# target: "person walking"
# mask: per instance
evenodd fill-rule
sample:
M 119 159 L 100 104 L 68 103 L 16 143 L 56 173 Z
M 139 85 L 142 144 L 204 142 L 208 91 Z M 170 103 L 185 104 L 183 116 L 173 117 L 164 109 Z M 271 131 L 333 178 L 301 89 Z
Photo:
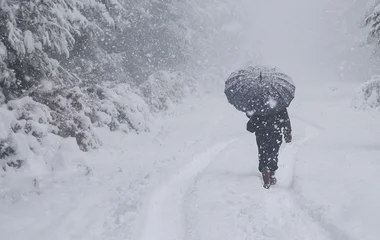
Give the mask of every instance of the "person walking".
M 285 109 L 275 114 L 264 116 L 250 116 L 249 112 L 246 114 L 249 119 L 247 123 L 247 130 L 252 133 L 255 133 L 258 150 L 258 158 L 259 160 L 258 169 L 262 174 L 263 181 L 264 183 L 263 187 L 267 189 L 272 185 L 276 184 L 277 180 L 275 176 L 275 173 L 278 168 L 278 162 L 279 150 L 282 143 L 283 137 L 286 143 L 290 143 L 292 140 L 292 133 L 291 122 L 288 113 L 287 109 Z
M 296 88 L 291 77 L 274 67 L 257 65 L 235 71 L 226 79 L 224 92 L 229 103 L 234 106 L 237 110 L 245 113 L 249 119 L 247 126 L 247 130 L 255 134 L 258 148 L 259 158 L 259 169 L 263 176 L 264 187 L 268 189 L 272 185 L 276 183 L 275 172 L 278 168 L 278 160 L 279 150 L 284 137 L 287 143 L 292 142 L 291 125 L 287 110 L 295 96 Z

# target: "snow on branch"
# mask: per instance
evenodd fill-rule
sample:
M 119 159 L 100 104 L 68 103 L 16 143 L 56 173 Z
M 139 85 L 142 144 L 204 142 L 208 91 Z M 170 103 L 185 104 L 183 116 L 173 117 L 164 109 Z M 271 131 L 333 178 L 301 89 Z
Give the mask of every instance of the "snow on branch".
M 375 108 L 380 110 L 380 75 L 374 75 L 370 80 L 363 84 L 362 85 L 353 100 L 353 107 L 357 109 L 362 109 L 362 110 L 371 108 Z

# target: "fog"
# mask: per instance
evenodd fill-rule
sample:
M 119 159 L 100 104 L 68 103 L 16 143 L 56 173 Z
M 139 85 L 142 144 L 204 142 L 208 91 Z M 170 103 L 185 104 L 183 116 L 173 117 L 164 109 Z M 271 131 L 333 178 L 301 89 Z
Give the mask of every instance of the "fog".
M 221 63 L 221 54 L 226 48 L 230 50 L 229 54 L 225 54 L 223 63 L 229 67 L 243 67 L 248 64 L 266 64 L 273 65 L 297 77 L 299 81 L 353 81 L 362 82 L 367 80 L 375 71 L 375 64 L 372 53 L 372 47 L 364 44 L 366 39 L 367 30 L 361 27 L 364 21 L 365 13 L 369 8 L 371 1 L 341 0 L 321 0 L 317 1 L 305 0 L 289 0 L 285 1 L 275 0 L 263 1 L 259 0 L 247 1 L 236 1 L 234 6 L 239 16 L 230 22 L 229 34 L 236 37 L 231 43 L 222 38 L 214 47 L 220 47 L 218 58 Z M 226 29 L 223 24 L 221 32 Z M 235 45 L 233 50 L 229 44 Z

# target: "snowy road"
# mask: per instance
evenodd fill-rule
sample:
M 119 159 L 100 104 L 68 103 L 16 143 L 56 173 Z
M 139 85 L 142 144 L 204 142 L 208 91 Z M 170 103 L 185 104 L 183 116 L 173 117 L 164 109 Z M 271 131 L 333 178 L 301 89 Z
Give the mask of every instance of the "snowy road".
M 159 187 L 153 194 L 150 205 L 148 207 L 148 214 L 142 236 L 140 240 L 163 239 L 173 240 L 178 239 L 186 239 L 186 220 L 183 214 L 184 212 L 183 202 L 189 197 L 188 192 L 195 179 L 215 158 L 219 156 L 225 148 L 233 142 L 229 141 L 217 144 L 195 156 L 192 161 L 182 168 Z
M 313 94 L 308 94 L 305 101 L 291 109 L 294 129 L 294 143 L 284 144 L 280 154 L 280 168 L 277 174 L 279 183 L 268 191 L 263 188 L 260 175 L 257 169 L 256 145 L 252 135 L 241 134 L 234 140 L 228 143 L 215 140 L 213 144 L 195 154 L 191 161 L 161 183 L 150 197 L 150 203 L 140 229 L 140 240 L 157 239 L 184 239 L 188 240 L 211 239 L 265 239 L 292 240 L 296 239 L 325 240 L 354 240 L 359 238 L 375 240 L 377 230 L 372 219 L 380 214 L 378 210 L 367 220 L 362 218 L 346 221 L 342 219 L 351 211 L 356 211 L 362 216 L 368 211 L 359 207 L 360 201 L 351 202 L 351 198 L 342 199 L 346 194 L 357 195 L 343 180 L 346 179 L 355 185 L 355 176 L 343 171 L 337 180 L 333 174 L 323 174 L 337 168 L 336 164 L 353 166 L 361 164 L 348 158 L 342 159 L 335 159 L 328 155 L 335 146 L 344 141 L 357 141 L 350 137 L 351 124 L 361 123 L 364 127 L 361 132 L 359 139 L 375 137 L 379 130 L 376 126 L 376 118 L 358 113 L 349 108 L 349 98 L 336 99 L 336 96 L 348 96 L 346 90 L 351 91 L 349 86 L 337 92 L 331 91 L 326 87 L 314 88 L 316 94 L 320 94 L 316 89 L 325 93 L 326 101 L 315 101 Z M 351 150 L 353 155 L 360 154 L 361 148 Z M 324 169 L 325 161 L 335 167 Z M 307 175 L 319 175 L 310 180 Z M 361 193 L 368 194 L 368 189 L 362 189 Z M 315 158 L 324 153 L 324 158 Z M 376 206 L 376 202 L 369 202 L 372 206 Z M 350 151 L 348 147 L 342 153 Z M 333 188 L 335 192 L 329 192 Z M 317 193 L 318 197 L 313 198 Z
M 252 139 L 245 138 L 217 144 L 196 155 L 191 162 L 182 168 L 156 189 L 151 199 L 142 233 L 141 240 L 165 239 L 171 240 L 180 239 L 299 239 L 332 239 L 329 232 L 304 209 L 300 205 L 292 188 L 294 167 L 298 150 L 307 140 L 320 130 L 302 121 L 295 121 L 296 125 L 303 126 L 306 136 L 296 135 L 297 140 L 291 145 L 283 148 L 281 154 L 281 169 L 278 174 L 280 181 L 279 185 L 268 191 L 262 188 L 260 175 L 257 171 L 253 171 L 255 157 L 249 158 L 253 154 L 249 151 L 254 149 Z M 247 171 L 247 165 L 252 169 Z
M 296 101 L 289 112 L 292 120 L 294 143 L 282 145 L 280 156 L 280 168 L 277 174 L 279 184 L 268 190 L 263 188 L 260 175 L 257 169 L 257 149 L 254 136 L 245 131 L 246 118 L 227 105 L 224 98 L 211 96 L 186 102 L 187 109 L 181 108 L 154 133 L 137 136 L 109 133 L 107 142 L 103 148 L 88 155 L 86 168 L 56 176 L 39 177 L 36 187 L 26 178 L 19 179 L 18 189 L 1 189 L 0 229 L 5 239 L 20 240 L 76 239 L 85 240 L 231 240 L 256 239 L 301 240 L 376 240 L 380 233 L 376 223 L 380 213 L 378 194 L 374 193 L 371 183 L 380 181 L 378 160 L 379 152 L 374 141 L 380 134 L 377 116 L 353 111 L 349 106 L 352 87 L 331 91 L 329 86 L 313 87 Z M 355 133 L 355 138 L 351 137 L 353 128 L 361 130 Z M 356 169 L 363 169 L 367 174 L 360 174 Z M 340 169 L 338 177 L 333 172 Z M 318 96 L 324 96 L 324 101 L 319 100 Z

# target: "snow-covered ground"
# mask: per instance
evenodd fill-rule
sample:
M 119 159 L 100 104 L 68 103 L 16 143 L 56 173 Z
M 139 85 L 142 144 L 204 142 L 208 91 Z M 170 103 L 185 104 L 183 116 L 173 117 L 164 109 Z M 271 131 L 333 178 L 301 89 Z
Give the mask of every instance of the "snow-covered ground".
M 357 84 L 312 81 L 298 84 L 296 97 L 289 111 L 294 131 L 294 142 L 282 145 L 278 175 L 278 185 L 268 190 L 264 189 L 257 168 L 257 152 L 254 136 L 245 131 L 246 117 L 228 104 L 222 92 L 187 99 L 170 117 L 157 121 L 157 130 L 151 133 L 128 135 L 99 131 L 105 140 L 102 148 L 87 155 L 66 157 L 81 159 L 83 166 L 76 169 L 68 169 L 61 173 L 36 179 L 16 174 L 4 176 L 1 192 L 0 207 L 0 225 L 1 239 L 18 240 L 72 239 L 143 240 L 228 239 L 331 240 L 376 240 L 380 235 L 377 220 L 380 216 L 380 205 L 377 184 L 380 180 L 380 128 L 378 124 L 380 116 L 377 112 L 360 112 L 351 108 L 351 100 L 357 88 Z
M 100 149 L 87 153 L 78 152 L 74 139 L 52 139 L 51 144 L 46 144 L 46 154 L 16 172 L 11 168 L 6 172 L 0 172 L 0 240 L 245 240 L 379 240 L 380 232 L 377 221 L 380 217 L 380 195 L 377 184 L 380 180 L 380 111 L 361 111 L 351 108 L 352 100 L 358 88 L 371 74 L 367 50 L 357 46 L 368 33 L 361 35 L 356 32 L 365 7 L 357 7 L 363 1 L 331 0 L 306 1 L 292 0 L 248 1 L 223 1 L 226 5 L 213 5 L 205 9 L 200 0 L 195 3 L 210 21 L 196 18 L 196 28 L 203 23 L 208 49 L 194 49 L 196 54 L 213 55 L 208 59 L 202 55 L 195 57 L 209 75 L 203 83 L 197 78 L 199 73 L 195 73 L 197 84 L 203 84 L 210 92 L 188 97 L 183 104 L 171 108 L 170 116 L 152 121 L 152 132 L 139 134 L 112 132 L 102 129 L 95 130 L 104 144 Z M 215 80 L 215 72 L 221 75 L 248 63 L 276 65 L 294 78 L 297 86 L 296 97 L 289 110 L 293 128 L 294 142 L 281 146 L 278 184 L 267 190 L 263 188 L 260 174 L 257 169 L 257 150 L 254 136 L 245 130 L 247 117 L 229 105 L 223 93 L 223 78 Z M 169 75 L 170 82 L 163 82 L 160 73 L 144 89 L 151 106 L 158 109 L 166 109 L 159 94 L 149 94 L 152 87 L 168 99 L 180 89 L 168 83 L 178 83 L 178 75 Z M 112 102 L 137 104 L 130 112 L 138 114 L 141 109 L 148 109 L 146 103 L 139 105 L 136 97 L 126 101 L 124 97 L 134 96 L 126 85 L 123 91 L 118 84 L 122 97 L 110 98 Z M 236 15 L 230 24 L 229 11 L 243 13 L 241 18 Z M 3 129 L 9 130 L 10 124 L 4 124 Z M 209 28 L 215 37 L 209 39 Z M 103 116 L 108 124 L 111 116 Z M 23 149 L 28 150 L 27 138 Z M 222 74 L 214 69 L 225 69 Z M 344 15 L 349 21 L 340 19 Z M 193 38 L 199 37 L 195 31 Z
M 249 38 L 243 38 L 246 42 L 241 48 L 243 59 L 234 59 L 237 65 L 244 65 L 247 55 L 258 50 L 259 62 L 278 66 L 294 77 L 297 86 L 296 97 L 289 110 L 293 128 L 294 141 L 290 144 L 283 144 L 280 154 L 280 166 L 277 185 L 264 190 L 257 167 L 257 150 L 254 136 L 245 130 L 247 117 L 229 105 L 223 93 L 223 79 L 217 84 L 211 76 L 206 86 L 214 91 L 190 97 L 182 104 L 173 108 L 170 116 L 155 121 L 152 133 L 126 134 L 97 129 L 97 133 L 103 142 L 102 148 L 86 154 L 71 151 L 70 141 L 62 141 L 59 159 L 52 173 L 38 172 L 41 166 L 15 172 L 9 171 L 0 176 L 0 240 L 215 240 L 261 240 L 379 240 L 380 232 L 377 221 L 380 216 L 380 195 L 377 184 L 380 180 L 380 111 L 358 111 L 351 107 L 352 100 L 361 82 L 367 80 L 362 70 L 352 67 L 347 75 L 342 74 L 346 69 L 337 67 L 343 52 L 352 57 L 352 66 L 361 61 L 356 52 L 347 52 L 350 43 L 333 41 L 335 34 L 341 39 L 352 39 L 343 34 L 336 33 L 332 14 L 328 15 L 324 7 L 329 1 L 292 1 L 260 1 L 253 7 L 247 7 L 247 16 L 253 12 L 254 20 L 247 18 L 243 30 L 252 33 L 257 42 L 251 43 Z M 355 84 L 343 78 L 350 75 Z M 368 66 L 363 60 L 359 66 Z M 214 49 L 220 53 L 226 49 Z M 242 31 L 237 27 L 229 30 Z

